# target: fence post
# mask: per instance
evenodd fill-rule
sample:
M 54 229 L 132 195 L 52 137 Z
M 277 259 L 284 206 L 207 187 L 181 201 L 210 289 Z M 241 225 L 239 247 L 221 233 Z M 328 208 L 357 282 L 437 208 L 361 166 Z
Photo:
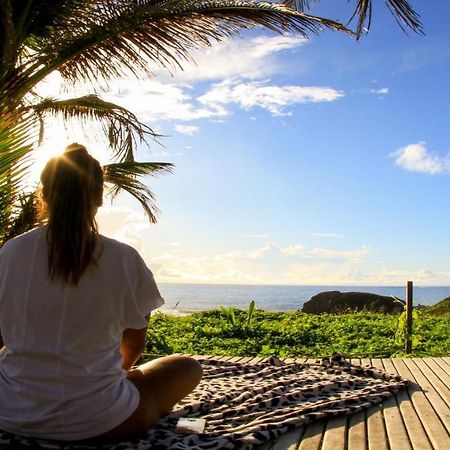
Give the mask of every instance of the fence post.
M 406 322 L 405 345 L 405 353 L 410 354 L 412 350 L 412 338 L 413 306 L 413 281 L 407 281 L 406 292 Z

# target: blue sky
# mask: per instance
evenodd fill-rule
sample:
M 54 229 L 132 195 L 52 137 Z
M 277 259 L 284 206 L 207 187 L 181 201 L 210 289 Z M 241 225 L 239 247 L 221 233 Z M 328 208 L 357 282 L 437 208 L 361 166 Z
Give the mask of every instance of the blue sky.
M 108 201 L 98 215 L 102 232 L 138 247 L 159 282 L 356 285 L 399 285 L 411 279 L 418 285 L 450 285 L 449 237 L 450 149 L 450 32 L 447 25 L 450 9 L 448 2 L 414 2 L 425 26 L 426 36 L 403 33 L 383 4 L 376 2 L 371 32 L 358 42 L 339 33 L 325 32 L 306 41 L 295 35 L 282 36 L 261 31 L 245 33 L 242 37 L 195 53 L 196 65 L 186 65 L 184 71 L 172 75 L 156 68 L 154 80 L 123 80 L 113 85 L 105 97 L 130 108 L 142 120 L 165 135 L 163 147 L 153 143 L 139 149 L 139 159 L 172 162 L 176 165 L 174 173 L 147 181 L 157 196 L 161 213 L 158 225 L 148 225 L 138 205 L 124 195 L 111 206 Z M 104 163 L 107 159 L 98 140 L 74 137 L 68 129 L 57 136 L 57 142 L 83 140 Z M 327 1 L 314 7 L 313 13 L 339 19 L 339 10 L 331 10 Z

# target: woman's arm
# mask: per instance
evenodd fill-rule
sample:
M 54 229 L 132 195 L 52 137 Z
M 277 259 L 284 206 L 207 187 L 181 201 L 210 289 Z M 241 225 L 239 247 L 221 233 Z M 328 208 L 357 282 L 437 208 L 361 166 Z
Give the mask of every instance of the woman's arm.
M 139 358 L 145 349 L 146 337 L 147 331 L 147 327 L 141 329 L 128 329 L 123 332 L 122 340 L 120 348 L 120 352 L 122 356 L 123 361 L 122 368 L 128 370 L 132 367 Z

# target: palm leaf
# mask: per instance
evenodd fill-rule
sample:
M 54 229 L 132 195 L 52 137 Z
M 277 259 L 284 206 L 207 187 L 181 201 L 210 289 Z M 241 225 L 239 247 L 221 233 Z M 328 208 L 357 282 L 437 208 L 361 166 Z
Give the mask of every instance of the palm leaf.
M 169 163 L 157 163 L 147 162 L 141 163 L 129 162 L 109 164 L 104 166 L 105 174 L 105 182 L 110 183 L 114 185 L 112 192 L 113 197 L 117 195 L 120 190 L 124 190 L 134 197 L 141 204 L 151 223 L 156 223 L 159 210 L 156 205 L 156 201 L 155 196 L 149 188 L 136 178 L 139 176 L 147 175 L 156 176 L 161 173 L 172 172 L 173 165 Z
M 410 29 L 417 33 L 424 34 L 423 25 L 418 14 L 411 6 L 407 0 L 385 0 L 386 5 L 403 31 Z M 365 30 L 369 30 L 371 25 L 372 8 L 373 0 L 354 0 L 356 3 L 354 11 L 349 21 L 350 22 L 355 18 L 357 18 L 356 34 L 359 39 Z M 311 4 L 319 2 L 321 0 L 284 0 L 284 4 L 299 11 L 304 11 L 310 8 Z
M 7 116 L 6 114 L 1 118 L 0 125 L 0 246 L 3 241 L 6 233 L 15 217 L 16 211 L 16 202 L 20 192 L 23 187 L 25 177 L 31 164 L 30 157 L 30 146 L 27 142 L 30 135 L 30 124 L 25 117 L 24 122 L 17 122 L 17 116 Z
M 20 188 L 20 182 L 26 174 L 31 163 L 30 158 L 30 152 L 31 148 L 30 141 L 32 137 L 32 122 L 29 116 L 21 116 L 22 121 L 19 120 L 18 115 L 14 114 L 9 116 L 5 114 L 0 120 L 0 190 L 6 187 L 11 190 Z
M 404 25 L 409 28 L 418 33 L 424 34 L 423 25 L 420 20 L 420 16 L 415 12 L 409 3 L 405 0 L 386 0 L 387 5 L 400 27 L 406 32 Z
M 37 226 L 38 222 L 38 217 L 36 204 L 37 200 L 37 195 L 35 192 L 29 193 L 22 193 L 15 197 L 13 202 L 11 202 L 11 198 L 5 198 L 0 190 L 0 203 L 6 199 L 8 208 L 6 216 L 1 218 L 5 220 L 3 230 L 0 234 L 0 246 L 2 246 L 6 241 L 30 230 Z
M 190 53 L 193 48 L 210 45 L 245 29 L 263 27 L 278 32 L 294 32 L 306 37 L 313 33 L 317 33 L 324 27 L 349 32 L 343 25 L 331 20 L 315 17 L 292 9 L 280 3 L 230 0 L 203 1 L 183 0 L 171 0 L 161 1 L 143 0 L 132 2 L 123 0 L 97 2 L 97 11 L 89 1 L 90 14 L 70 15 L 70 22 L 49 28 L 49 37 L 40 41 L 40 46 L 34 46 L 35 62 L 24 70 L 30 78 L 29 82 L 33 85 L 57 68 L 68 83 L 85 79 L 95 84 L 101 78 L 108 80 L 130 73 L 137 75 L 150 73 L 149 62 L 172 70 L 181 66 L 181 61 L 190 59 Z
M 40 136 L 39 140 L 42 142 L 44 132 L 45 116 L 60 116 L 66 121 L 70 119 L 74 119 L 79 120 L 83 127 L 89 125 L 92 121 L 100 123 L 103 131 L 108 138 L 110 147 L 113 152 L 115 157 L 120 161 L 134 161 L 133 151 L 138 143 L 146 142 L 146 137 L 149 136 L 157 141 L 161 136 L 149 127 L 139 121 L 135 115 L 128 110 L 116 104 L 102 100 L 101 98 L 95 95 L 88 95 L 82 97 L 63 100 L 58 100 L 51 98 L 46 98 L 37 104 L 30 107 L 34 112 L 39 120 Z

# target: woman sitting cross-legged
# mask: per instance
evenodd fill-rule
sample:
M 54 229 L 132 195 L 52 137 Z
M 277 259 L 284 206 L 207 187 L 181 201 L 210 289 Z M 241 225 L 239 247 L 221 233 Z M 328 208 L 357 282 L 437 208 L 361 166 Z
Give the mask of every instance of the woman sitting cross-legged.
M 144 349 L 148 320 L 151 311 L 164 304 L 152 275 L 136 250 L 129 246 L 98 234 L 95 218 L 98 207 L 102 204 L 103 174 L 101 166 L 81 145 L 71 144 L 61 156 L 49 160 L 41 176 L 42 194 L 48 219 L 46 224 L 7 242 L 0 250 L 0 429 L 17 435 L 56 440 L 82 440 L 91 438 L 120 439 L 143 433 L 150 428 L 179 401 L 196 387 L 202 376 L 201 366 L 194 359 L 180 355 L 169 356 L 132 368 Z

